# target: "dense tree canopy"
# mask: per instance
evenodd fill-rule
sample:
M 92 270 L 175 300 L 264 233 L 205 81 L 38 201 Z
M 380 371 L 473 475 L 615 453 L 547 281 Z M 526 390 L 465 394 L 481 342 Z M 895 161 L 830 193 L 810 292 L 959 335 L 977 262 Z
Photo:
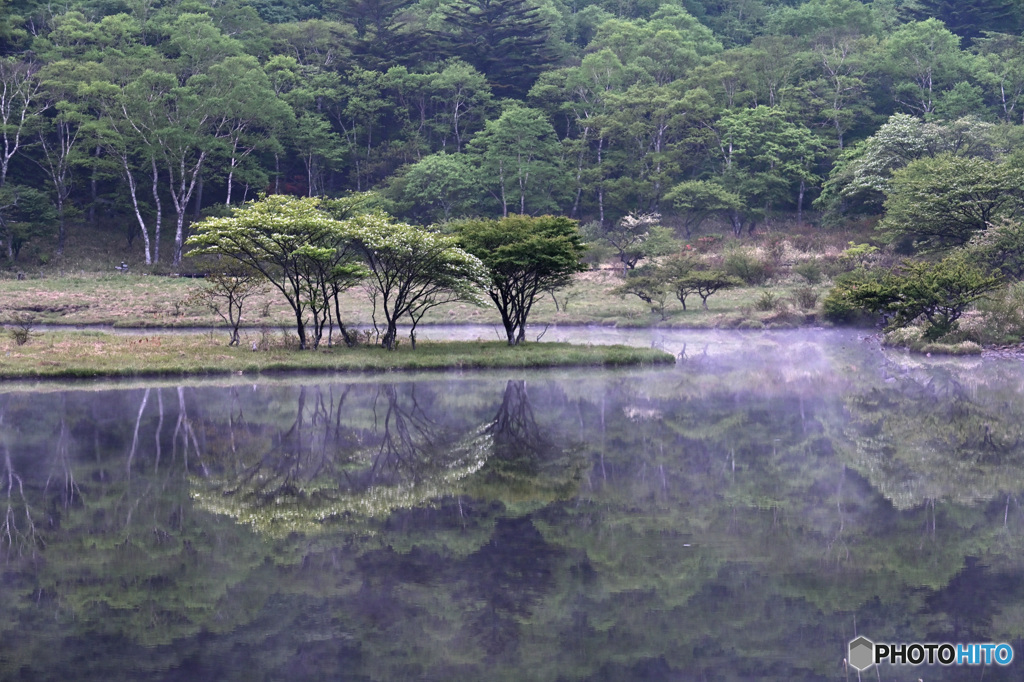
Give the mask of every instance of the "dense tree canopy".
M 330 204 L 318 198 L 299 198 L 275 195 L 233 210 L 230 217 L 210 218 L 196 225 L 197 233 L 188 239 L 194 256 L 211 255 L 225 257 L 248 269 L 259 273 L 285 297 L 294 312 L 300 349 L 307 348 L 307 313 L 311 313 L 314 326 L 312 347 L 319 346 L 325 325 L 338 324 L 345 335 L 338 307 L 338 294 L 356 283 L 365 271 L 355 260 L 351 226 L 332 217 Z
M 572 275 L 586 268 L 580 263 L 584 252 L 582 237 L 574 220 L 553 216 L 532 217 L 514 214 L 498 220 L 474 220 L 461 222 L 455 227 L 461 243 L 468 252 L 480 258 L 487 272 L 485 290 L 500 312 L 509 345 L 517 345 L 524 340 L 527 320 L 537 295 L 552 292 L 571 283 Z
M 36 0 L 7 3 L 0 26 L 0 188 L 8 183 L 45 189 L 56 213 L 56 252 L 82 219 L 142 235 L 146 263 L 160 262 L 163 222 L 174 222 L 170 261 L 177 264 L 192 221 L 264 192 L 323 197 L 378 188 L 399 219 L 427 222 L 457 218 L 552 213 L 607 227 L 629 214 L 663 213 L 667 224 L 693 230 L 712 222 L 741 233 L 792 214 L 800 223 L 812 201 L 835 221 L 852 211 L 882 214 L 893 173 L 915 160 L 945 153 L 1000 163 L 1020 146 L 1024 74 L 1020 3 L 992 0 L 964 9 L 952 2 L 863 2 L 859 0 L 592 3 L 580 5 L 558 0 L 474 0 L 416 4 L 403 0 L 269 3 L 257 0 L 129 6 L 73 0 L 57 10 Z

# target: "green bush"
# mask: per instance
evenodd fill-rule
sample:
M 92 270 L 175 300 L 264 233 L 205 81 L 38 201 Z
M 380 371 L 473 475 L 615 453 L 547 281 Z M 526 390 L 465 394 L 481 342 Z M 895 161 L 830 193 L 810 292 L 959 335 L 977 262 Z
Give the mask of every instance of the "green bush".
M 1014 283 L 987 299 L 979 302 L 978 307 L 982 314 L 982 319 L 978 332 L 982 341 L 989 343 L 1017 343 L 1024 339 L 1024 283 Z
M 817 260 L 807 260 L 792 267 L 792 272 L 804 278 L 808 283 L 812 285 L 820 283 L 823 277 L 822 267 Z
M 832 289 L 825 301 L 826 317 L 843 316 L 851 309 L 887 316 L 887 331 L 909 326 L 920 317 L 928 323 L 922 335 L 925 340 L 934 341 L 956 330 L 959 319 L 973 303 L 999 287 L 1000 277 L 990 275 L 960 257 L 954 255 L 936 263 L 904 261 L 898 269 L 869 276 L 863 274 L 846 279 Z
M 871 279 L 871 275 L 861 268 L 839 276 L 835 285 L 828 293 L 823 301 L 823 315 L 827 321 L 840 325 L 868 325 L 873 324 L 878 320 L 879 315 L 870 311 L 861 303 L 855 300 L 853 294 L 861 287 Z
M 809 310 L 815 308 L 819 297 L 819 294 L 811 286 L 805 286 L 794 289 L 794 295 L 798 304 L 802 309 Z
M 8 329 L 9 335 L 16 345 L 20 346 L 24 345 L 34 336 L 33 329 L 35 322 L 35 317 L 27 313 L 17 313 L 13 315 L 13 326 Z
M 734 250 L 726 255 L 723 260 L 723 267 L 728 274 L 738 278 L 748 285 L 760 285 L 765 283 L 769 278 L 771 274 L 769 267 L 763 260 L 752 254 L 741 250 Z
M 778 295 L 770 291 L 764 291 L 755 303 L 755 308 L 760 311 L 769 311 L 774 310 L 778 307 L 780 300 Z

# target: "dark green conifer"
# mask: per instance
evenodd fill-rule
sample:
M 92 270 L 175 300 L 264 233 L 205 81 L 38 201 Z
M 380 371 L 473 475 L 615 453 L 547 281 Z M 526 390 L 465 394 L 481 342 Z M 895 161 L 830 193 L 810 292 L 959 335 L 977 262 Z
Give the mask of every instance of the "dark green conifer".
M 464 0 L 453 5 L 445 15 L 446 29 L 443 38 L 450 53 L 463 59 L 485 74 L 496 92 L 510 96 L 524 96 L 541 71 L 557 58 L 549 44 L 550 27 L 540 16 L 540 10 L 528 0 Z

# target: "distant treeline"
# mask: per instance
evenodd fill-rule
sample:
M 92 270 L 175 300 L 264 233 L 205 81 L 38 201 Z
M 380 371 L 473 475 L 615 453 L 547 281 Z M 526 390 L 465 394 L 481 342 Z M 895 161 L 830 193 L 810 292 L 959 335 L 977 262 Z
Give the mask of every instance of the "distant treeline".
M 879 196 L 845 190 L 868 139 L 898 113 L 975 140 L 983 127 L 988 161 L 1011 158 L 1024 130 L 1024 2 L 1013 1 L 859 0 L 604 0 L 600 2 L 549 0 L 247 0 L 162 2 L 151 0 L 74 0 L 57 6 L 35 0 L 0 0 L 0 237 L 10 258 L 39 230 L 54 229 L 61 252 L 69 225 L 86 220 L 126 226 L 144 239 L 147 260 L 159 260 L 159 226 L 175 226 L 175 263 L 187 225 L 201 210 L 211 214 L 263 192 L 321 196 L 376 189 L 387 211 L 424 224 L 460 216 L 553 212 L 606 225 L 629 213 L 659 212 L 685 230 L 717 211 L 739 234 L 782 212 L 799 215 L 813 206 L 834 217 L 882 210 Z M 871 171 L 884 180 L 900 163 Z

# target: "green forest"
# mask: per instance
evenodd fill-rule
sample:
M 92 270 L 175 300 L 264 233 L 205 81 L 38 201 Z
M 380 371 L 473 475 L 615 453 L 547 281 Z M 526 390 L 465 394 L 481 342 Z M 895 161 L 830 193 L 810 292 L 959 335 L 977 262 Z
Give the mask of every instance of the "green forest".
M 458 218 L 552 213 L 604 227 L 628 215 L 656 213 L 681 236 L 714 228 L 741 236 L 773 224 L 840 224 L 887 212 L 891 234 L 920 246 L 960 246 L 993 221 L 1016 215 L 1024 166 L 1020 140 L 1024 138 L 1024 4 L 1015 0 L 979 0 L 969 5 L 941 0 L 634 0 L 341 0 L 227 1 L 73 0 L 59 7 L 36 0 L 0 0 L 0 238 L 11 262 L 26 241 L 46 239 L 62 255 L 69 233 L 88 222 L 142 241 L 146 262 L 180 263 L 189 224 L 266 193 L 324 197 L 372 190 L 381 208 L 406 221 L 427 224 Z M 923 180 L 957 182 L 975 183 L 961 192 L 980 213 L 960 222 L 936 218 L 938 233 L 915 234 L 918 207 L 911 200 Z

